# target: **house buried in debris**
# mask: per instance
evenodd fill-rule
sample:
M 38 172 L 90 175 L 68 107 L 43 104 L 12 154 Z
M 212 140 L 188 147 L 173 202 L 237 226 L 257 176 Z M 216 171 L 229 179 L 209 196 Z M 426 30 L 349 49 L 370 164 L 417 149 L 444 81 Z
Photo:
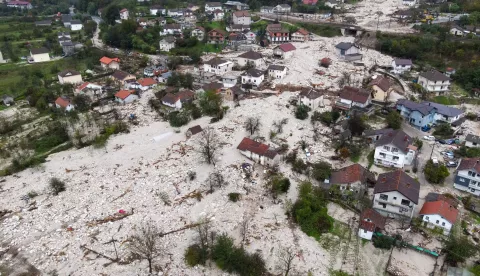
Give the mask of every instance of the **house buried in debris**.
M 384 217 L 378 212 L 371 208 L 367 208 L 361 213 L 360 220 L 358 235 L 360 237 L 367 240 L 371 240 L 374 232 L 378 232 L 380 230 L 384 230 L 386 222 L 386 218 Z
M 237 147 L 240 152 L 248 158 L 263 165 L 273 166 L 277 164 L 280 160 L 280 155 L 274 150 L 270 149 L 270 146 L 257 142 L 249 138 L 245 137 Z
M 459 211 L 453 206 L 448 202 L 444 200 L 436 200 L 438 201 L 425 202 L 422 208 L 419 213 L 425 226 L 429 228 L 439 228 L 443 229 L 443 234 L 448 235 L 452 227 L 456 222 Z
M 375 182 L 375 175 L 369 171 L 359 164 L 355 164 L 345 167 L 333 172 L 330 177 L 325 183 L 329 186 L 338 185 L 341 191 L 348 190 L 353 191 L 360 194 L 367 191 L 368 186 L 372 186 Z

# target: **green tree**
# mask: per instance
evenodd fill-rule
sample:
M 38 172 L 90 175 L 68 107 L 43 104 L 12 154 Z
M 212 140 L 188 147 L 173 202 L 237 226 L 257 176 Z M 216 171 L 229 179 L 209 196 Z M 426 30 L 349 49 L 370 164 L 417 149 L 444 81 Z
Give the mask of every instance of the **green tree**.
M 313 165 L 312 173 L 312 177 L 318 181 L 320 181 L 322 182 L 330 177 L 332 169 L 331 164 L 327 162 L 323 161 L 319 161 Z
M 297 119 L 304 120 L 308 118 L 308 113 L 310 109 L 308 106 L 302 104 L 298 106 L 297 105 L 295 112 L 295 116 Z
M 218 94 L 214 91 L 209 90 L 201 94 L 200 97 L 199 104 L 203 114 L 211 116 L 216 116 L 221 112 L 222 98 L 220 94 Z
M 89 97 L 85 95 L 79 94 L 80 95 L 76 95 L 72 100 L 73 104 L 74 104 L 76 109 L 83 112 L 86 111 L 88 111 L 90 109 L 91 101 Z
M 468 236 L 464 236 L 458 237 L 453 234 L 451 234 L 445 244 L 444 248 L 446 252 L 446 261 L 451 264 L 455 264 L 459 262 L 462 263 L 467 259 L 473 256 L 478 252 L 478 248 L 470 241 Z
M 362 117 L 356 113 L 348 119 L 348 127 L 351 132 L 353 136 L 358 136 L 362 135 L 365 129 L 366 129 L 366 125 Z
M 423 171 L 426 179 L 428 182 L 436 184 L 440 184 L 444 182 L 445 178 L 449 176 L 450 174 L 447 167 L 445 165 L 441 164 L 434 164 L 432 160 L 428 160 L 425 166 Z
M 393 129 L 399 129 L 401 128 L 402 120 L 403 120 L 400 114 L 399 113 L 395 111 L 391 111 L 388 115 L 387 114 L 386 121 L 389 127 Z

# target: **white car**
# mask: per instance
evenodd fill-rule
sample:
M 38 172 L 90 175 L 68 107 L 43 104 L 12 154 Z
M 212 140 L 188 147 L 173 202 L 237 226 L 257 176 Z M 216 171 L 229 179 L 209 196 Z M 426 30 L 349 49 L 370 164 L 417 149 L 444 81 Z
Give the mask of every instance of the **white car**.
M 433 159 L 431 159 L 433 163 L 433 164 L 437 165 L 438 163 L 438 158 L 434 157 L 431 158 Z
M 435 141 L 435 137 L 430 135 L 428 136 L 423 136 L 423 139 L 426 140 L 431 141 Z

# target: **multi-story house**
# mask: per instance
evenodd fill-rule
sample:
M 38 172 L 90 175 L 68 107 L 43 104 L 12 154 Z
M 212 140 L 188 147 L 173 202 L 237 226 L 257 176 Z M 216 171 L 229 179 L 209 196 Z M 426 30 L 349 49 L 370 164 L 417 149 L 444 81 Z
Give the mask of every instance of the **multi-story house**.
M 228 35 L 225 31 L 218 29 L 214 29 L 208 32 L 208 43 L 213 44 L 221 44 L 225 43 L 226 40 Z
M 457 168 L 455 173 L 454 184 L 454 188 L 470 193 L 476 196 L 480 196 L 480 158 L 463 158 Z
M 267 37 L 270 43 L 280 43 L 289 42 L 290 40 L 289 30 L 283 28 L 281 24 L 269 24 L 266 29 Z
M 234 63 L 230 61 L 224 60 L 220 58 L 214 58 L 204 63 L 204 72 L 208 72 L 213 73 L 217 75 L 220 75 L 231 71 L 233 67 Z
M 177 35 L 182 33 L 182 29 L 180 24 L 166 24 L 163 26 L 163 30 L 160 33 L 161 36 L 170 35 Z
M 464 111 L 460 109 L 449 106 L 444 105 L 433 102 L 422 102 L 422 104 L 430 106 L 433 106 L 436 110 L 436 112 L 434 116 L 434 120 L 438 123 L 444 122 L 448 123 L 452 123 L 458 120 L 464 116 Z
M 402 74 L 407 71 L 410 71 L 412 67 L 413 64 L 411 59 L 394 59 L 392 62 L 392 72 L 396 74 Z
M 291 12 L 291 6 L 287 4 L 281 4 L 276 6 L 275 6 L 273 10 L 274 13 L 282 14 L 286 14 Z
M 263 13 L 273 13 L 274 11 L 274 7 L 270 6 L 263 6 L 260 8 L 260 12 Z
M 365 108 L 371 104 L 371 93 L 361 88 L 357 88 L 348 86 L 344 86 L 339 95 L 339 100 L 335 102 L 335 107 L 340 109 L 349 110 L 353 107 L 361 108 Z
M 396 109 L 405 120 L 407 122 L 411 125 L 420 128 L 428 125 L 433 123 L 435 119 L 436 109 L 434 106 L 426 105 L 422 103 L 419 103 L 403 99 L 397 101 Z
M 129 13 L 128 9 L 124 8 L 125 9 L 120 10 L 119 15 L 120 13 L 120 20 L 128 20 L 129 18 Z
M 450 81 L 451 79 L 447 76 L 440 72 L 435 70 L 431 70 L 420 74 L 418 78 L 418 84 L 420 84 L 423 88 L 429 92 L 434 93 L 437 95 L 441 95 L 450 90 Z
M 159 46 L 160 51 L 162 51 L 169 52 L 170 50 L 171 49 L 175 47 L 175 37 L 171 36 L 166 36 L 166 37 L 161 40 L 160 39 Z
M 253 86 L 251 87 L 258 87 L 263 82 L 264 78 L 264 72 L 260 70 L 256 69 L 250 69 L 248 70 L 242 74 L 241 78 L 242 80 L 242 84 L 249 84 Z
M 213 19 L 211 20 L 216 21 L 222 21 L 224 19 L 225 13 L 223 10 L 219 9 L 218 9 L 213 12 Z
M 205 12 L 210 13 L 215 11 L 216 10 L 222 10 L 222 4 L 219 2 L 207 2 L 205 5 Z
M 192 30 L 191 35 L 192 37 L 196 37 L 199 41 L 203 41 L 203 40 L 205 36 L 205 29 L 203 27 L 199 26 Z
M 387 217 L 398 218 L 405 217 L 411 219 L 418 204 L 420 187 L 419 182 L 411 177 L 401 170 L 384 173 L 379 175 L 374 190 L 373 208 L 382 215 Z
M 395 131 L 387 133 L 375 142 L 374 164 L 389 167 L 395 167 L 402 168 L 406 165 L 410 165 L 415 157 L 417 148 L 412 145 L 413 141 L 411 137 L 401 130 L 395 130 Z
M 372 90 L 373 100 L 377 101 L 378 102 L 387 102 L 390 95 L 393 90 L 393 88 L 390 84 L 390 82 L 388 78 L 383 76 L 375 76 L 377 75 L 373 76 L 371 81 L 368 85 L 368 87 Z
M 233 13 L 233 18 L 232 16 L 233 22 L 233 24 L 246 25 L 250 25 L 251 23 L 251 17 L 249 12 L 247 11 L 241 10 L 243 11 L 237 11 Z
M 150 14 L 155 16 L 158 15 L 166 15 L 166 8 L 163 7 L 159 5 L 154 5 L 150 7 Z
M 459 212 L 458 209 L 445 200 L 438 200 L 436 201 L 425 202 L 422 208 L 419 213 L 421 219 L 426 227 L 431 228 L 442 228 L 445 235 L 449 234 L 452 227 L 455 223 Z
M 476 147 L 476 148 L 480 147 L 480 136 L 475 135 L 471 134 L 467 134 L 467 135 L 465 139 L 465 146 L 471 148 Z
M 310 32 L 309 32 L 302 28 L 301 28 L 296 31 L 297 32 L 292 33 L 292 35 L 291 40 L 295 42 L 305 42 L 310 40 L 311 36 Z
M 307 106 L 313 110 L 314 110 L 319 107 L 324 107 L 324 95 L 323 91 L 319 91 L 314 89 L 311 87 L 303 87 L 301 91 L 298 96 L 298 104 L 301 104 Z
M 271 66 L 270 64 L 267 70 L 268 72 L 268 76 L 274 79 L 282 79 L 285 77 L 287 70 L 288 69 L 284 66 L 280 65 L 276 65 L 272 64 Z
M 346 42 L 341 42 L 335 46 L 337 56 L 341 59 L 349 61 L 357 60 L 361 60 L 363 56 L 360 53 L 360 48 L 356 45 L 354 43 Z
M 239 55 L 236 60 L 239 66 L 246 66 L 249 64 L 253 65 L 254 67 L 258 67 L 263 65 L 265 63 L 263 59 L 263 57 L 261 53 L 253 51 L 249 51 Z

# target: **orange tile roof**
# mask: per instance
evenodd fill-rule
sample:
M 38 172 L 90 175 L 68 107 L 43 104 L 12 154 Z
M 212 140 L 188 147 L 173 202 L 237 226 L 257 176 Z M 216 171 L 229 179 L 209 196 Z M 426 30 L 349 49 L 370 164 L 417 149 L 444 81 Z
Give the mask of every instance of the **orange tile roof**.
M 457 218 L 459 212 L 455 207 L 451 205 L 447 202 L 442 200 L 437 200 L 439 201 L 425 202 L 419 214 L 422 215 L 432 215 L 436 214 L 441 216 L 451 223 L 452 224 L 454 224 Z
M 365 221 L 361 221 L 360 224 L 360 229 L 366 230 L 370 232 L 374 232 L 375 230 L 375 224 L 370 222 Z
M 153 85 L 157 83 L 153 78 L 145 78 L 138 80 L 138 83 L 142 86 L 149 86 Z
M 309 33 L 309 32 L 302 28 L 301 28 L 297 30 L 297 32 L 303 35 L 308 35 Z
M 118 63 L 120 62 L 120 59 L 118 58 L 110 58 L 105 56 L 101 58 L 100 61 L 101 63 L 109 65 L 107 64 L 109 64 L 114 61 Z
M 64 108 L 66 108 L 69 104 L 70 106 L 70 101 L 67 99 L 63 97 L 58 97 L 55 102 L 55 104 L 56 104 Z
M 89 82 L 84 82 L 84 83 L 77 87 L 77 90 L 81 91 L 89 85 Z
M 386 219 L 385 217 L 384 217 L 379 213 L 373 209 L 369 208 L 366 208 L 361 214 L 360 220 L 363 221 L 370 220 L 369 224 L 370 223 L 373 223 L 375 226 L 375 228 L 385 229 Z
M 134 92 L 134 90 L 121 90 L 115 94 L 115 97 L 119 98 L 123 100 L 128 97 L 128 96 Z

